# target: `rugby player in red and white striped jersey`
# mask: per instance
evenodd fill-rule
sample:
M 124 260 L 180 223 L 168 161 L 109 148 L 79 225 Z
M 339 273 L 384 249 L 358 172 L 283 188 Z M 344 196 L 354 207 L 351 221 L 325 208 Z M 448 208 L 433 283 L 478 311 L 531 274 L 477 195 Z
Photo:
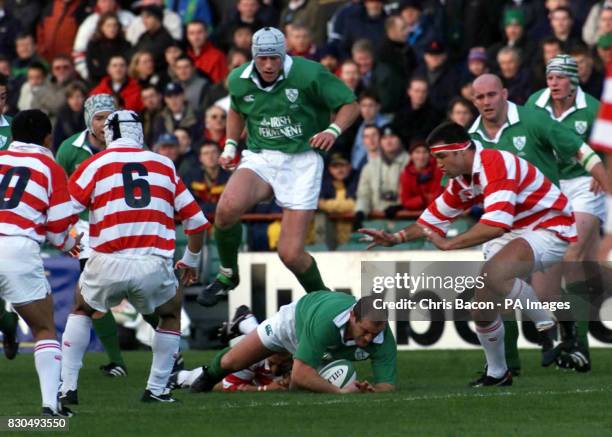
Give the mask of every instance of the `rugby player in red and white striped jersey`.
M 76 308 L 69 317 L 62 341 L 63 356 L 61 397 L 78 402 L 76 393 L 79 369 L 88 343 L 93 311 L 105 312 L 125 298 L 142 314 L 157 313 L 161 320 L 153 340 L 153 360 L 149 379 L 142 400 L 157 402 L 175 402 L 166 387 L 179 345 L 181 296 L 177 289 L 172 263 L 175 247 L 175 211 L 182 222 L 189 241 L 184 255 L 176 267 L 183 270 L 183 280 L 187 285 L 195 280 L 204 230 L 210 225 L 201 210 L 176 173 L 173 163 L 167 158 L 144 149 L 142 126 L 137 114 L 131 111 L 117 111 L 109 115 L 104 127 L 107 149 L 84 161 L 70 178 L 69 187 L 77 212 L 88 209 L 90 226 L 89 243 L 93 252 L 86 264 L 80 280 L 81 292 L 77 297 Z
M 523 279 L 533 272 L 562 260 L 569 243 L 576 240 L 576 228 L 569 200 L 535 167 L 523 159 L 508 152 L 491 149 L 484 149 L 471 140 L 465 129 L 454 123 L 444 123 L 436 128 L 426 140 L 431 152 L 450 179 L 446 190 L 425 210 L 416 223 L 394 234 L 379 230 L 361 229 L 372 241 L 368 248 L 378 245 L 391 246 L 425 236 L 441 250 L 463 249 L 485 243 L 484 249 L 486 262 L 483 267 L 484 288 L 475 290 L 475 301 L 499 303 L 506 299 L 519 300 L 524 312 L 535 323 L 538 330 L 544 331 L 554 327 L 556 322 L 551 312 L 531 304 L 539 301 L 533 290 Z M 512 376 L 506 365 L 504 346 L 504 327 L 497 304 L 493 309 L 473 310 L 477 334 L 486 355 L 487 371 L 483 377 L 473 382 L 471 386 L 512 385 Z M 484 213 L 479 222 L 469 230 L 453 238 L 444 238 L 450 222 L 478 202 L 484 205 Z
M 62 250 L 69 251 L 78 246 L 80 235 L 76 240 L 69 236 L 69 229 L 78 219 L 72 207 L 67 188 L 67 178 L 62 168 L 56 163 L 50 150 L 52 126 L 47 116 L 41 110 L 29 110 L 18 113 L 12 124 L 12 136 L 14 140 L 6 151 L 0 152 L 0 296 L 10 302 L 32 330 L 35 341 L 34 358 L 42 395 L 43 415 L 71 416 L 72 412 L 57 402 L 57 388 L 60 382 L 61 352 L 56 336 L 53 314 L 53 304 L 50 286 L 46 278 L 40 252 L 40 246 L 46 239 Z

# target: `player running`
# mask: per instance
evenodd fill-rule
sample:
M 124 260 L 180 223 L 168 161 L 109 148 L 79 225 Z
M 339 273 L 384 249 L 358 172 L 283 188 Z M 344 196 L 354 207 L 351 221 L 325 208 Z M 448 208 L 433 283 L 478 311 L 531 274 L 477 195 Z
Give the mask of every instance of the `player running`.
M 192 392 L 210 392 L 218 382 L 231 373 L 245 369 L 276 353 L 288 352 L 293 355 L 293 365 L 291 373 L 291 387 L 326 393 L 347 393 L 363 391 L 374 391 L 378 392 L 394 390 L 396 383 L 396 369 L 397 351 L 395 339 L 387 322 L 387 313 L 374 308 L 371 297 L 364 297 L 358 301 L 352 296 L 341 292 L 318 291 L 309 293 L 295 302 L 281 307 L 278 313 L 263 322 L 235 346 L 226 348 L 217 354 L 209 366 L 203 366 L 201 375 L 191 386 Z M 354 382 L 341 389 L 322 378 L 317 371 L 325 356 L 332 360 L 345 359 L 353 361 L 371 359 L 375 383 L 371 385 L 367 382 Z
M 474 80 L 474 103 L 480 114 L 469 130 L 472 139 L 476 140 L 485 148 L 491 148 L 508 151 L 525 159 L 536 167 L 554 184 L 559 186 L 559 169 L 558 160 L 578 162 L 606 191 L 610 191 L 603 164 L 599 158 L 575 131 L 553 120 L 541 110 L 517 105 L 507 100 L 507 92 L 497 75 L 485 74 Z M 518 329 L 516 321 L 506 321 L 506 349 L 509 366 L 517 375 L 521 366 L 517 345 Z
M 481 148 L 460 125 L 451 122 L 440 125 L 428 136 L 427 143 L 438 164 L 450 178 L 445 191 L 425 210 L 416 223 L 394 234 L 380 230 L 364 229 L 359 231 L 374 239 L 367 249 L 378 245 L 391 246 L 427 236 L 440 250 L 453 250 L 476 246 L 485 243 L 485 263 L 482 270 L 485 286 L 475 290 L 475 301 L 480 302 L 501 302 L 505 299 L 519 300 L 525 309 L 524 313 L 534 322 L 540 332 L 555 326 L 554 316 L 547 310 L 534 308 L 527 303 L 538 301 L 533 288 L 523 280 L 533 271 L 540 270 L 562 259 L 569 243 L 576 240 L 575 223 L 568 200 L 553 183 L 533 165 L 509 152 Z M 475 387 L 512 384 L 512 374 L 507 367 L 504 346 L 504 327 L 499 308 L 478 310 L 473 313 L 478 338 L 485 351 L 487 370 L 483 376 L 469 385 Z M 484 204 L 484 213 L 477 224 L 467 231 L 453 238 L 444 238 L 451 221 L 473 205 Z
M 589 316 L 588 301 L 581 300 L 590 295 L 588 283 L 601 290 L 600 275 L 596 266 L 600 239 L 599 232 L 606 214 L 604 193 L 593 191 L 594 180 L 584 168 L 589 166 L 589 160 L 600 161 L 594 151 L 584 167 L 574 160 L 559 160 L 560 186 L 563 193 L 570 199 L 576 222 L 578 240 L 570 244 L 564 259 L 567 263 L 557 265 L 533 277 L 533 286 L 540 296 L 561 288 L 561 276 L 565 278 L 565 288 L 574 304 L 573 313 L 567 315 L 577 320 L 574 324 L 571 320 L 560 322 L 562 328 L 563 352 L 557 359 L 558 366 L 585 372 L 591 369 L 588 339 Z M 571 56 L 563 54 L 556 56 L 549 61 L 546 67 L 547 88 L 539 91 L 532 95 L 526 104 L 528 108 L 540 111 L 579 135 L 584 142 L 588 141 L 600 104 L 596 98 L 584 92 L 579 86 L 578 67 L 576 62 Z
M 0 153 L 0 296 L 10 302 L 31 329 L 35 341 L 34 350 L 34 360 L 42 396 L 42 415 L 71 417 L 73 413 L 58 402 L 57 389 L 60 383 L 61 355 L 60 345 L 56 338 L 51 289 L 46 277 L 40 253 L 40 246 L 46 239 L 66 253 L 77 246 L 81 236 L 74 239 L 69 235 L 69 230 L 77 219 L 72 207 L 67 188 L 67 179 L 63 170 L 54 160 L 50 150 L 52 126 L 47 116 L 41 110 L 29 110 L 18 113 L 11 126 L 13 140 L 8 149 Z
M 301 285 L 307 292 L 326 289 L 314 258 L 304 250 L 305 235 L 317 207 L 323 169 L 323 158 L 319 152 L 329 150 L 338 136 L 354 122 L 359 112 L 354 95 L 348 87 L 319 63 L 287 55 L 284 35 L 277 28 L 265 27 L 254 33 L 252 47 L 253 61 L 230 72 L 228 89 L 232 100 L 227 122 L 227 138 L 220 162 L 225 169 L 232 169 L 238 142 L 246 126 L 247 146 L 237 170 L 230 179 L 217 206 L 214 226 L 221 267 L 217 278 L 202 291 L 196 300 L 203 306 L 214 306 L 222 296 L 239 284 L 237 257 L 242 238 L 241 215 L 261 201 L 273 197 L 283 209 L 282 228 L 278 248 L 280 259 L 296 276 Z M 334 123 L 330 123 L 332 112 L 336 113 Z
M 78 212 L 89 209 L 91 253 L 80 279 L 81 292 L 77 294 L 76 309 L 69 315 L 62 341 L 63 354 L 61 399 L 69 403 L 78 403 L 77 384 L 83 356 L 88 345 L 92 314 L 96 311 L 105 312 L 126 298 L 141 314 L 155 313 L 161 318 L 152 343 L 153 357 L 150 374 L 142 400 L 146 402 L 176 402 L 166 387 L 179 346 L 181 294 L 178 290 L 172 266 L 175 244 L 174 212 L 178 213 L 188 237 L 188 244 L 182 259 L 175 266 L 183 271 L 183 281 L 188 285 L 194 281 L 201 251 L 203 232 L 209 225 L 201 210 L 176 173 L 173 163 L 167 158 L 144 149 L 142 125 L 136 113 L 129 111 L 116 111 L 109 116 L 104 127 L 107 149 L 84 161 L 70 178 L 69 189 Z

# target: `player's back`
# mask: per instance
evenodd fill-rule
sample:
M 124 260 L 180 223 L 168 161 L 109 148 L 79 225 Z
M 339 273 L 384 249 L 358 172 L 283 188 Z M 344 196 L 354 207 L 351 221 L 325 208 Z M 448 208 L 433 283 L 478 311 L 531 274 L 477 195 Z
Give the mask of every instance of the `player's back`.
M 62 168 L 54 161 L 50 152 L 42 147 L 37 145 L 13 142 L 8 150 L 0 152 L 0 235 L 5 236 L 30 238 L 40 244 L 48 238 L 51 243 L 61 248 L 65 242 L 67 228 L 76 221 L 68 192 L 66 176 Z
M 104 253 L 119 253 L 139 255 L 157 255 L 169 258 L 173 256 L 175 245 L 174 211 L 180 209 L 180 201 L 184 186 L 177 175 L 173 164 L 168 158 L 141 148 L 131 147 L 112 147 L 83 162 L 70 179 L 70 190 L 74 198 L 84 207 L 89 208 L 90 228 L 90 244 L 93 250 Z

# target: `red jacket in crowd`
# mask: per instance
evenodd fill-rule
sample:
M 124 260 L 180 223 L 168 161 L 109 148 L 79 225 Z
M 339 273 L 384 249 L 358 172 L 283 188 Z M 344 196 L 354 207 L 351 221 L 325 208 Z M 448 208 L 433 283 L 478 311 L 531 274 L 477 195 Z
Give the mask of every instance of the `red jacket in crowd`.
M 138 112 L 142 111 L 144 108 L 141 98 L 141 89 L 137 81 L 132 78 L 128 78 L 127 82 L 122 86 L 118 93 L 114 93 L 111 83 L 110 77 L 106 76 L 94 89 L 91 90 L 90 95 L 103 94 L 119 95 L 123 101 L 125 109 L 132 110 Z
M 412 161 L 406 166 L 400 176 L 400 200 L 405 210 L 423 210 L 445 190 L 441 185 L 443 174 L 439 167 L 437 166 L 435 158 L 432 157 L 425 168 L 421 170 L 417 170 Z
M 36 31 L 36 38 L 38 50 L 38 54 L 49 62 L 57 55 L 71 55 L 75 38 L 78 30 L 79 24 L 86 16 L 86 3 L 78 0 L 54 0 L 46 4 L 43 14 L 38 24 Z
M 192 48 L 188 48 L 188 55 L 193 59 L 195 66 L 208 75 L 214 83 L 218 83 L 224 80 L 228 73 L 228 69 L 226 57 L 224 53 L 218 49 L 214 47 L 210 41 L 207 41 L 202 48 L 199 55 L 196 55 Z

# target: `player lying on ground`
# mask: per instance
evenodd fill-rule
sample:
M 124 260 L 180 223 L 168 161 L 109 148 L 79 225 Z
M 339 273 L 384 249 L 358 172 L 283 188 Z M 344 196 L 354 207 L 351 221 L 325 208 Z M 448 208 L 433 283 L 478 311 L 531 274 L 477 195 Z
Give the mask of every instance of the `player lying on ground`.
M 524 160 L 508 152 L 481 148 L 459 124 L 445 123 L 436 128 L 427 139 L 427 143 L 438 164 L 450 178 L 445 191 L 425 210 L 416 223 L 394 234 L 379 230 L 363 229 L 359 231 L 374 239 L 367 249 L 378 245 L 391 246 L 426 236 L 441 250 L 461 249 L 487 243 L 484 248 L 486 261 L 482 270 L 485 287 L 475 290 L 475 301 L 480 302 L 502 302 L 504 298 L 518 300 L 527 308 L 528 301 L 538 302 L 533 289 L 523 278 L 562 259 L 569 243 L 577 238 L 575 225 L 568 199 L 536 168 Z M 512 375 L 506 364 L 504 348 L 504 327 L 499 310 L 493 309 L 473 311 L 477 334 L 486 356 L 487 370 L 483 377 L 471 383 L 473 387 L 512 384 Z M 484 213 L 478 223 L 467 231 L 453 238 L 444 238 L 452 220 L 474 205 L 480 203 L 484 204 Z M 533 321 L 540 332 L 555 327 L 555 319 L 550 311 L 541 309 L 524 309 L 524 313 Z
M 317 62 L 287 55 L 284 35 L 278 29 L 267 27 L 259 30 L 254 34 L 252 47 L 253 61 L 231 71 L 228 81 L 231 104 L 227 121 L 227 140 L 219 162 L 225 169 L 233 169 L 237 144 L 246 127 L 248 148 L 243 152 L 239 167 L 229 180 L 217 206 L 214 226 L 221 267 L 218 276 L 196 299 L 203 306 L 213 306 L 225 294 L 239 284 L 238 252 L 242 239 L 241 215 L 260 202 L 273 197 L 283 209 L 281 234 L 278 245 L 278 254 L 285 266 L 292 271 L 306 292 L 326 289 L 314 258 L 304 250 L 304 241 L 318 203 L 324 164 L 320 151 L 329 151 L 338 136 L 354 122 L 360 112 L 354 94 L 346 85 Z M 332 112 L 336 113 L 334 123 L 330 124 Z
M 6 151 L 0 152 L 0 225 L 2 230 L 0 237 L 0 296 L 10 302 L 31 329 L 34 337 L 34 359 L 42 396 L 42 415 L 71 417 L 73 413 L 58 402 L 57 389 L 60 383 L 61 355 L 60 345 L 56 338 L 51 289 L 46 277 L 40 253 L 40 246 L 46 239 L 63 251 L 78 250 L 78 244 L 82 234 L 75 239 L 69 236 L 69 230 L 77 220 L 67 188 L 67 180 L 64 171 L 54 160 L 50 150 L 52 126 L 47 116 L 41 110 L 27 110 L 17 114 L 11 126 L 13 141 Z
M 202 243 L 203 232 L 209 225 L 201 210 L 176 173 L 174 165 L 168 158 L 144 149 L 142 125 L 137 114 L 131 111 L 116 111 L 109 116 L 104 127 L 107 149 L 83 162 L 69 180 L 69 189 L 77 213 L 89 209 L 91 253 L 80 279 L 81 292 L 77 295 L 76 310 L 69 316 L 62 340 L 63 353 L 61 400 L 78 404 L 77 389 L 78 375 L 89 340 L 92 314 L 96 311 L 105 312 L 126 299 L 142 314 L 156 313 L 161 319 L 152 344 L 153 358 L 150 374 L 142 400 L 148 402 L 175 402 L 166 387 L 180 343 L 180 311 L 182 299 L 172 267 L 175 244 L 175 211 L 181 219 L 188 238 L 188 244 L 182 259 L 177 264 L 177 268 L 184 269 L 183 281 L 188 285 L 195 280 Z
M 291 388 L 328 393 L 347 393 L 363 391 L 392 391 L 396 384 L 396 361 L 397 355 L 395 339 L 387 322 L 387 312 L 374 309 L 372 296 L 361 298 L 358 302 L 353 296 L 340 292 L 318 291 L 309 293 L 295 302 L 281 307 L 278 313 L 263 322 L 234 347 L 224 349 L 216 355 L 209 366 L 204 366 L 201 375 L 192 385 L 192 391 L 211 391 L 218 382 L 231 373 L 244 369 L 276 353 L 288 351 L 294 358 L 291 374 Z M 333 359 L 362 360 L 371 359 L 374 377 L 373 386 L 367 382 L 354 382 L 341 389 L 322 378 L 317 370 L 326 355 Z

